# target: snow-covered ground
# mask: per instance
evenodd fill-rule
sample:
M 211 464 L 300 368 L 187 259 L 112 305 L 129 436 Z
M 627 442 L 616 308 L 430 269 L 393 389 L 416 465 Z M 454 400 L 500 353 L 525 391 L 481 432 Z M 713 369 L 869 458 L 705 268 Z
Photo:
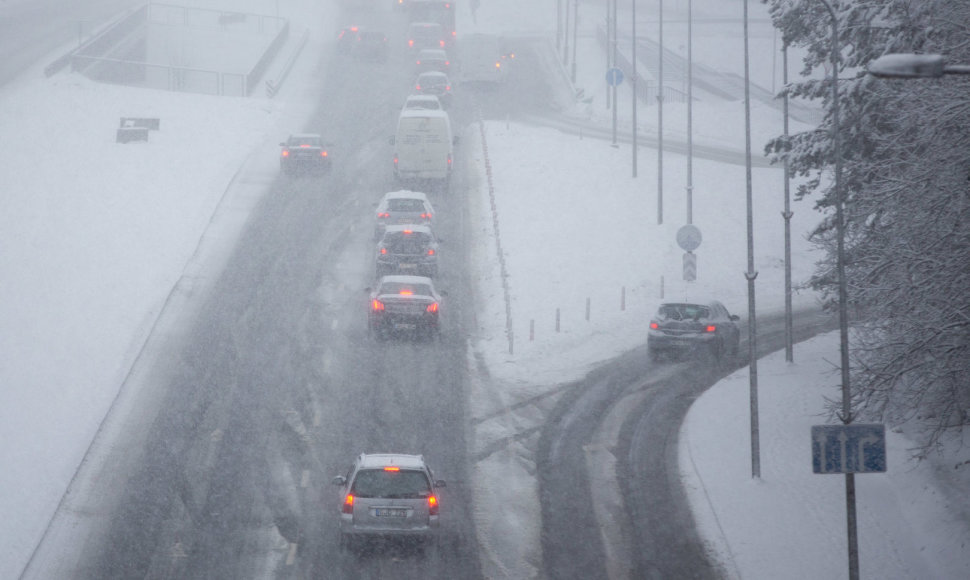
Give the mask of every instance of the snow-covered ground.
M 0 577 L 16 577 L 29 557 L 165 303 L 188 277 L 200 293 L 217 272 L 251 210 L 275 175 L 279 135 L 301 125 L 312 109 L 315 90 L 310 58 L 303 58 L 276 99 L 237 99 L 153 92 L 96 84 L 66 73 L 45 80 L 38 69 L 0 89 L 0 180 L 5 194 L 0 218 L 0 436 Z M 489 200 L 480 127 L 468 127 L 462 149 L 473 163 L 475 231 L 479 232 L 480 323 L 472 348 L 489 373 L 477 375 L 471 406 L 478 449 L 542 418 L 512 413 L 484 420 L 520 400 L 539 395 L 644 342 L 644 324 L 659 297 L 662 276 L 667 296 L 717 294 L 733 312 L 745 310 L 744 168 L 694 159 L 694 222 L 705 234 L 698 255 L 698 283 L 680 283 L 681 253 L 673 238 L 684 217 L 685 159 L 667 152 L 664 163 L 665 225 L 656 225 L 656 151 L 640 150 L 638 179 L 630 178 L 631 148 L 522 125 L 489 122 L 483 128 L 494 179 L 495 215 Z M 807 425 L 821 423 L 824 397 L 835 394 L 830 361 L 837 360 L 837 342 L 829 335 L 798 346 L 794 366 L 769 357 L 760 368 L 763 478 L 752 482 L 748 469 L 746 374 L 739 372 L 698 400 L 683 428 L 683 472 L 703 533 L 728 568 L 741 578 L 830 578 L 844 575 L 844 520 L 840 478 L 811 474 Z M 890 472 L 858 477 L 863 573 L 874 578 L 970 578 L 966 464 L 953 455 L 918 465 L 907 460 L 905 437 L 889 432 Z M 483 505 L 506 492 L 505 510 L 477 510 L 485 567 L 491 577 L 526 578 L 538 571 L 538 502 L 527 449 L 512 445 L 477 464 Z M 782 306 L 781 172 L 774 168 L 754 170 L 756 264 L 759 311 L 777 311 Z M 607 124 L 610 113 L 603 107 L 602 56 L 590 33 L 600 8 L 582 4 L 577 82 L 595 99 L 569 112 Z M 516 0 L 484 0 L 476 15 L 478 27 L 502 27 L 513 21 L 520 30 L 552 36 L 556 2 L 535 2 L 528 11 Z M 741 103 L 706 103 L 694 108 L 696 138 L 742 151 Z M 331 6 L 308 0 L 277 2 L 281 15 L 314 29 L 306 55 L 319 54 L 334 25 Z M 794 206 L 795 280 L 805 280 L 816 258 L 803 236 L 818 218 L 806 202 Z M 159 116 L 163 126 L 146 144 L 119 146 L 113 139 L 120 116 Z M 736 35 L 721 32 L 694 57 L 712 66 L 726 66 L 727 45 L 741 54 Z M 506 310 L 492 220 L 500 224 L 515 341 L 511 355 L 506 333 Z M 782 125 L 777 113 L 756 110 L 755 149 Z M 668 106 L 664 126 L 671 138 L 683 138 L 683 107 Z M 740 1 L 694 0 L 696 14 L 705 9 L 740 14 Z M 763 23 L 753 37 L 765 65 L 774 39 Z M 655 122 L 656 108 L 643 106 L 640 121 L 646 131 Z M 756 81 L 770 87 L 772 75 L 761 66 Z M 803 291 L 796 303 L 812 304 L 815 297 Z M 561 313 L 561 332 L 555 332 L 555 309 Z M 459 27 L 471 17 L 463 7 Z

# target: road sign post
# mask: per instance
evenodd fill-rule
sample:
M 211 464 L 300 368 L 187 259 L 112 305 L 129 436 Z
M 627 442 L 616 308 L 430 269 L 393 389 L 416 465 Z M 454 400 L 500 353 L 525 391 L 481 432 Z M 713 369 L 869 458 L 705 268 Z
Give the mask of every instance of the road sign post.
M 685 281 L 692 282 L 696 281 L 696 255 L 689 251 L 684 253 L 683 258 L 683 278 Z
M 686 252 L 683 257 L 683 280 L 691 282 L 696 281 L 696 275 L 697 271 L 696 262 L 696 256 L 692 252 L 698 248 L 702 240 L 702 235 L 700 229 L 690 223 L 681 227 L 677 232 L 676 237 L 678 245 Z

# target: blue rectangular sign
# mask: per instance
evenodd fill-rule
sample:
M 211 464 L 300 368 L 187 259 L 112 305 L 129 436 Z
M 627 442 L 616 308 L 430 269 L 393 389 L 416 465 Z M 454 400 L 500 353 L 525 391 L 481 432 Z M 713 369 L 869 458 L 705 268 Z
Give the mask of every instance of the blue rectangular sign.
M 822 474 L 855 473 L 865 473 L 886 472 L 885 426 L 881 424 L 849 424 L 847 425 L 817 425 L 811 427 L 813 473 Z

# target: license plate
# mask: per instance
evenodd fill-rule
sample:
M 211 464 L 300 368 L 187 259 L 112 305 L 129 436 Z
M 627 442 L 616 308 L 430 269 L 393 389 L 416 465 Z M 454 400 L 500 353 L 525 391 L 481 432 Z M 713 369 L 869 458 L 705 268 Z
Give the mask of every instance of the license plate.
M 400 269 L 405 270 L 413 270 L 417 268 L 417 264 L 409 263 L 400 263 L 399 265 Z
M 375 515 L 378 517 L 407 517 L 407 510 L 402 508 L 375 508 Z
M 416 324 L 412 323 L 399 323 L 395 324 L 395 329 L 398 330 L 412 330 L 416 329 Z

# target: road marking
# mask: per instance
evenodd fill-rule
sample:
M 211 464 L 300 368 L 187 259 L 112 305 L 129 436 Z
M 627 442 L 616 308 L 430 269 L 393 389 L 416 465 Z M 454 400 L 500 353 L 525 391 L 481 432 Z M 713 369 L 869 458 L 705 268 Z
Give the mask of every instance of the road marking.
M 289 549 L 286 560 L 285 565 L 290 567 L 294 563 L 297 550 L 298 544 L 290 542 Z

